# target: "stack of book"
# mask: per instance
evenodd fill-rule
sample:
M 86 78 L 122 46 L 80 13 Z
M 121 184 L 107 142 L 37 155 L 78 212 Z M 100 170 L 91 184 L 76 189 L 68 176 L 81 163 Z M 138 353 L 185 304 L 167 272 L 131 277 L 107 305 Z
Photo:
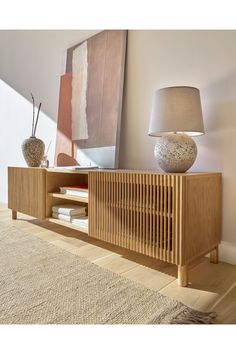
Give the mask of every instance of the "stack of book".
M 88 186 L 86 185 L 78 185 L 78 186 L 60 187 L 60 193 L 72 196 L 76 196 L 84 198 L 88 198 Z
M 60 204 L 62 205 L 57 205 L 52 207 L 52 217 L 64 221 L 72 223 L 76 225 L 84 227 L 88 227 L 88 223 L 87 208 L 84 206 L 82 206 L 74 204 Z

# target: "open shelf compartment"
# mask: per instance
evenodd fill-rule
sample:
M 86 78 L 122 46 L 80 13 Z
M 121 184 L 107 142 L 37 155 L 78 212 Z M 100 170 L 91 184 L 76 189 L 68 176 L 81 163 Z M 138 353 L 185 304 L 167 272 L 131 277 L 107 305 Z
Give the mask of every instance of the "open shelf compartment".
M 70 204 L 72 203 L 78 205 L 88 205 L 88 198 L 84 197 L 73 196 L 60 193 L 60 187 L 68 186 L 69 187 L 80 185 L 88 185 L 88 173 L 85 173 L 85 171 L 75 173 L 71 173 L 71 171 L 65 172 L 66 171 L 56 173 L 47 171 L 46 178 L 46 218 L 51 222 L 80 231 L 81 232 L 88 234 L 88 227 L 84 227 L 72 224 L 72 223 L 58 219 L 52 217 L 52 207 L 57 205 L 64 204 Z

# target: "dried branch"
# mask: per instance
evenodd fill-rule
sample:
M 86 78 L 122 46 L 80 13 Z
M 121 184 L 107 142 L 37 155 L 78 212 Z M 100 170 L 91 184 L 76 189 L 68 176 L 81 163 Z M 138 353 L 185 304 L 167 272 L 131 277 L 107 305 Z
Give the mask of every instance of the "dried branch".
M 52 142 L 52 140 L 51 140 L 46 151 L 46 154 L 44 155 L 47 155 L 51 144 Z
M 42 103 L 40 102 L 37 114 L 37 116 L 34 129 L 34 135 L 32 136 L 35 136 L 38 122 L 39 116 L 40 111 Z
M 31 96 L 33 103 L 33 113 L 32 128 L 32 134 L 30 135 L 34 136 L 33 133 L 34 135 L 34 130 L 35 116 L 35 102 L 33 94 L 31 92 Z

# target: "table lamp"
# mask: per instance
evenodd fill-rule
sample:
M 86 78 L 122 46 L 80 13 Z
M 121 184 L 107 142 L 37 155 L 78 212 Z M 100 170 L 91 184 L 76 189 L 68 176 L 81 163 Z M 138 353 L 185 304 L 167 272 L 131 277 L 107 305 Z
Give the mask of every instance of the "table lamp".
M 198 89 L 194 87 L 180 86 L 159 89 L 154 94 L 148 135 L 152 136 L 161 137 L 155 146 L 154 155 L 158 162 L 160 168 L 166 172 L 182 173 L 187 171 L 193 164 L 197 156 L 197 147 L 195 141 L 190 137 L 204 134 L 204 129 L 201 105 L 200 97 L 200 93 Z

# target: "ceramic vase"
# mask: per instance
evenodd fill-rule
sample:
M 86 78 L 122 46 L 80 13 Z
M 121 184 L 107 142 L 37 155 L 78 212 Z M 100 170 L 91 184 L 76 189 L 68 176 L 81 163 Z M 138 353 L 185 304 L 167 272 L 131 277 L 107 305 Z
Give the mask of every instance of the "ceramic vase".
M 35 137 L 36 136 L 31 136 L 31 137 L 23 141 L 22 146 L 22 150 L 24 158 L 26 162 L 29 167 L 39 167 L 41 163 L 41 161 L 44 155 L 45 146 L 43 141 L 42 140 Z

